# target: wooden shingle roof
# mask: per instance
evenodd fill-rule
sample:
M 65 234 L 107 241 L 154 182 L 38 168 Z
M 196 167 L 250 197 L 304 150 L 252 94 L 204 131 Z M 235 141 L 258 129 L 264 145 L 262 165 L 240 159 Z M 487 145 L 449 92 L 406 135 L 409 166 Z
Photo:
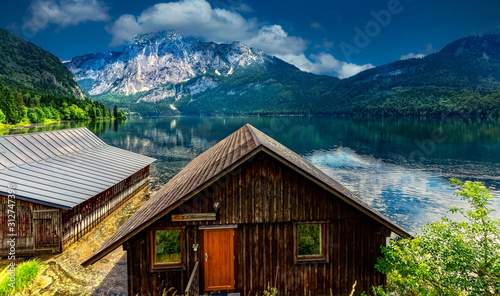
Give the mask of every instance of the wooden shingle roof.
M 15 195 L 18 199 L 63 209 L 70 209 L 117 184 L 153 162 L 155 159 L 114 147 L 108 145 L 85 127 L 44 132 L 14 135 L 0 137 L 0 195 L 8 195 L 9 185 L 15 185 Z
M 347 189 L 300 156 L 249 124 L 247 124 L 194 159 L 146 202 L 139 210 L 90 257 L 82 265 L 87 266 L 95 262 L 162 217 L 170 211 L 211 184 L 218 179 L 261 151 L 265 152 L 290 166 L 300 173 L 334 193 L 345 201 L 381 223 L 399 235 L 406 237 L 411 236 L 406 231 L 368 205 Z

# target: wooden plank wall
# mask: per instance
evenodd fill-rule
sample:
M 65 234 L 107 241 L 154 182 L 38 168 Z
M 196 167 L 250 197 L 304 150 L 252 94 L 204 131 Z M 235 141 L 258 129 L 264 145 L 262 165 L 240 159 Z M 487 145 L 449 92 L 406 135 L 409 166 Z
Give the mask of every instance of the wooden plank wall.
M 181 271 L 150 272 L 147 248 L 146 233 L 147 229 L 128 241 L 129 287 L 129 295 L 158 295 L 165 288 L 174 288 L 178 293 L 183 291 L 196 261 L 203 261 L 202 230 L 197 229 L 200 225 L 223 224 L 239 224 L 236 233 L 236 291 L 246 295 L 262 294 L 263 290 L 269 286 L 277 287 L 281 292 L 285 291 L 291 295 L 304 295 L 304 291 L 313 295 L 330 295 L 330 289 L 334 295 L 349 295 L 353 284 L 357 281 L 356 295 L 369 290 L 372 285 L 379 285 L 385 282 L 385 277 L 374 269 L 376 259 L 380 254 L 380 246 L 385 244 L 386 228 L 288 167 L 264 154 L 260 154 L 224 177 L 209 189 L 203 191 L 155 223 L 150 227 L 186 226 L 185 236 L 186 242 L 186 269 Z M 293 223 L 301 221 L 328 221 L 329 263 L 294 264 L 293 251 Z M 171 214 L 214 212 L 212 205 L 214 200 L 219 201 L 221 205 L 216 221 L 204 222 L 171 222 Z M 199 252 L 193 252 L 191 245 L 200 244 Z M 203 271 L 200 272 L 201 286 L 203 288 Z
M 32 214 L 33 218 L 33 235 L 35 247 L 35 252 L 61 252 L 61 210 L 57 209 L 52 209 L 48 210 L 34 210 Z
M 132 196 L 149 186 L 149 178 L 150 167 L 147 166 L 123 181 L 102 193 L 84 202 L 70 210 L 60 210 L 50 207 L 19 200 L 16 200 L 16 226 L 18 234 L 18 238 L 16 244 L 16 253 L 20 255 L 25 254 L 29 255 L 35 252 L 35 246 L 33 226 L 33 210 L 57 210 L 61 212 L 57 230 L 60 241 L 62 232 L 62 239 L 59 243 L 57 250 L 64 250 L 88 232 Z M 8 198 L 0 195 L 0 256 L 4 255 L 8 252 L 7 235 L 8 231 L 7 226 L 7 220 Z
M 32 254 L 34 250 L 33 223 L 33 210 L 54 210 L 56 209 L 46 206 L 32 203 L 16 199 L 15 210 L 16 214 L 16 234 L 18 235 L 16 239 L 16 255 Z M 8 198 L 5 196 L 0 196 L 0 256 L 5 256 L 8 252 L 9 247 L 8 244 L 8 235 L 9 231 L 7 222 L 8 220 Z
M 110 188 L 104 192 L 82 203 L 69 211 L 64 211 L 62 224 L 63 232 L 63 236 L 62 245 L 64 250 L 91 230 L 117 208 L 119 207 L 131 197 L 149 185 L 149 175 L 150 167 L 147 166 L 121 182 Z

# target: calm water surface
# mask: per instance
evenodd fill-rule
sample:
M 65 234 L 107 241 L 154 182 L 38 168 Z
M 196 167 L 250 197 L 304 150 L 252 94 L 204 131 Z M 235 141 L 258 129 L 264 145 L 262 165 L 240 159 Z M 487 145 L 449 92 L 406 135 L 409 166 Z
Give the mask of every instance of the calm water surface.
M 475 180 L 484 182 L 496 197 L 500 197 L 500 120 L 438 119 L 359 119 L 307 117 L 275 118 L 244 117 L 234 118 L 218 118 L 181 117 L 177 118 L 131 119 L 123 123 L 59 123 L 13 131 L 13 133 L 30 132 L 82 126 L 87 126 L 108 144 L 156 158 L 156 162 L 152 166 L 152 188 L 156 191 L 195 157 L 248 122 L 304 157 L 332 177 L 347 187 L 375 208 L 410 231 L 415 232 L 427 222 L 436 220 L 446 214 L 448 208 L 453 205 L 464 206 L 463 202 L 453 195 L 454 189 L 450 187 L 448 179 L 452 177 L 464 180 Z M 494 207 L 499 210 L 494 214 L 500 218 L 500 202 L 494 201 Z

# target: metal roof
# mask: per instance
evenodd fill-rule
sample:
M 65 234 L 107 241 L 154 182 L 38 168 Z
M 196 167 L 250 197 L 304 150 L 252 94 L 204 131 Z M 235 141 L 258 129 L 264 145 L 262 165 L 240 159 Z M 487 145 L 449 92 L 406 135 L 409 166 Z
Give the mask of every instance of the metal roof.
M 116 232 L 90 257 L 82 265 L 87 266 L 95 262 L 122 244 L 131 237 L 150 225 L 196 193 L 210 185 L 218 179 L 257 153 L 263 151 L 294 168 L 298 172 L 329 190 L 348 203 L 403 237 L 409 237 L 410 234 L 356 196 L 350 191 L 317 168 L 302 157 L 250 125 L 247 124 L 200 155 L 191 162 L 156 193 Z
M 153 162 L 155 159 L 114 147 L 108 145 L 85 127 L 79 128 L 45 132 L 13 135 L 0 137 L 0 195 L 7 195 L 9 184 L 15 185 L 15 196 L 19 199 L 63 209 L 70 209 L 117 184 Z

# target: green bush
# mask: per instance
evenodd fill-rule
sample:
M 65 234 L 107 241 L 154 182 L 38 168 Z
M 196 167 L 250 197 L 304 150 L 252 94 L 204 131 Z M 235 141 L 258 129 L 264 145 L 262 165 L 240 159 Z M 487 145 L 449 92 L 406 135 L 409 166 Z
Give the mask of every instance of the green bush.
M 46 119 L 54 119 L 55 117 L 50 107 L 46 107 L 46 106 L 42 108 L 41 108 L 43 112 L 45 115 Z
M 384 257 L 379 259 L 376 268 L 388 276 L 387 292 L 394 292 L 399 295 L 500 295 L 500 220 L 495 220 L 490 217 L 492 196 L 487 189 L 479 182 L 462 182 L 452 179 L 452 183 L 461 188 L 455 193 L 468 203 L 471 209 L 451 208 L 450 212 L 462 215 L 462 222 L 453 221 L 444 216 L 441 221 L 430 223 L 423 227 L 421 234 L 411 238 L 392 241 L 391 245 L 382 249 Z
M 6 122 L 6 117 L 2 110 L 0 110 L 0 124 L 5 124 Z
M 122 110 L 121 109 L 118 113 L 118 116 L 115 118 L 118 120 L 126 120 L 127 118 L 124 111 Z
M 298 240 L 299 255 L 312 255 L 321 254 L 321 224 L 303 224 L 298 226 L 298 234 L 299 242 Z
M 17 265 L 15 273 L 15 285 L 13 289 L 11 285 L 10 287 L 11 282 L 11 278 L 5 277 L 0 283 L 0 295 L 8 295 L 14 291 L 18 291 L 26 286 L 36 278 L 39 273 L 41 268 L 39 260 L 30 260 Z
M 177 262 L 181 260 L 180 256 L 181 254 L 181 230 L 160 230 L 156 232 L 156 262 Z
M 42 108 L 38 107 L 34 107 L 36 108 L 28 108 L 27 112 L 27 116 L 30 122 L 33 123 L 42 123 L 45 121 L 46 117 L 45 113 Z

